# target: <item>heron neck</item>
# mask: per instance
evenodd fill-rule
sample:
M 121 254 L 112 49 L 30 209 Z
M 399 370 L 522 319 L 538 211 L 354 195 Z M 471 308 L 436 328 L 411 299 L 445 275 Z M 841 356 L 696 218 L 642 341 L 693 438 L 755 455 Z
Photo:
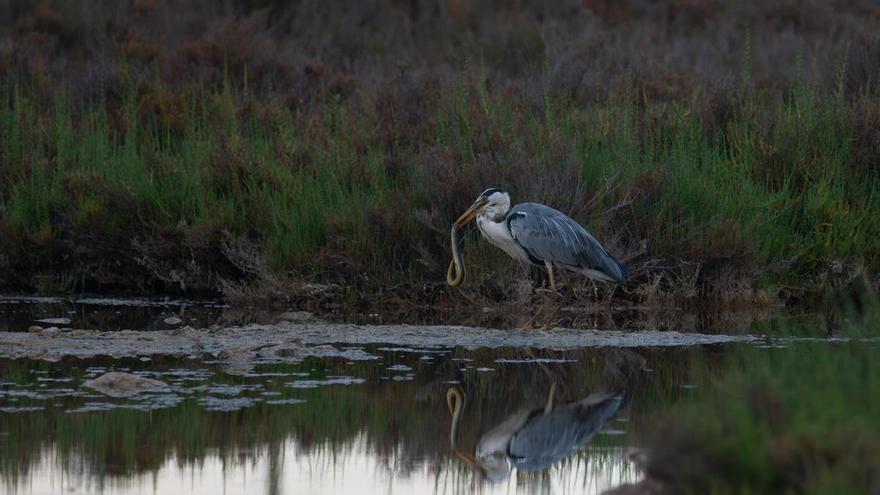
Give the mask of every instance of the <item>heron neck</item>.
M 481 218 L 485 221 L 490 221 L 496 223 L 501 223 L 505 221 L 508 213 L 509 209 L 504 209 L 497 207 L 491 207 L 493 208 L 488 208 L 481 213 Z

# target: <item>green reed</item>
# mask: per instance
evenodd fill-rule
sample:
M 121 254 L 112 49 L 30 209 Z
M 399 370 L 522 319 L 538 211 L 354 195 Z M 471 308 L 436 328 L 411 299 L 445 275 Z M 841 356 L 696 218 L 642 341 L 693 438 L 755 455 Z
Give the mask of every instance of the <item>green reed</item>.
M 486 185 L 510 189 L 515 200 L 544 201 L 577 217 L 624 258 L 644 244 L 646 256 L 733 266 L 764 284 L 795 283 L 823 272 L 832 260 L 875 271 L 879 262 L 880 200 L 877 171 L 861 159 L 856 116 L 878 109 L 876 95 L 848 98 L 799 87 L 784 99 L 748 93 L 730 95 L 731 113 L 722 121 L 692 102 L 645 102 L 633 91 L 584 107 L 545 90 L 543 108 L 530 105 L 527 96 L 505 93 L 463 76 L 447 91 L 427 92 L 419 102 L 424 121 L 405 120 L 403 104 L 394 97 L 328 98 L 304 108 L 292 108 L 277 97 L 258 100 L 226 83 L 218 91 L 194 85 L 171 89 L 156 82 L 131 82 L 119 101 L 71 101 L 62 90 L 48 94 L 26 81 L 5 81 L 0 89 L 0 179 L 0 246 L 9 258 L 31 260 L 5 272 L 26 276 L 48 270 L 48 254 L 66 255 L 62 270 L 84 270 L 79 246 L 95 251 L 93 257 L 126 255 L 135 260 L 156 255 L 139 251 L 133 241 L 163 243 L 172 263 L 211 266 L 218 261 L 193 248 L 218 251 L 223 238 L 242 238 L 254 245 L 267 271 L 315 279 L 340 260 L 383 281 L 422 280 L 436 275 L 421 262 L 424 252 L 443 252 L 448 222 Z M 475 273 L 503 269 L 482 250 L 470 256 Z M 430 227 L 414 211 L 430 215 Z

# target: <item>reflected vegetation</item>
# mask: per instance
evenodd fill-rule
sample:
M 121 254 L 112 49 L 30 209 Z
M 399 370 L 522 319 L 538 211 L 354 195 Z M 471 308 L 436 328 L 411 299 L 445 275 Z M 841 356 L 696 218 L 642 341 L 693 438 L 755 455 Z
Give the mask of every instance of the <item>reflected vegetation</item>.
M 578 351 L 418 349 L 381 345 L 361 348 L 379 359 L 364 361 L 310 358 L 295 364 L 265 362 L 246 375 L 232 375 L 209 363 L 168 359 L 64 361 L 58 363 L 0 360 L 0 475 L 5 491 L 27 493 L 58 490 L 61 484 L 72 492 L 101 491 L 140 493 L 175 485 L 168 479 L 183 476 L 193 492 L 214 492 L 246 485 L 258 493 L 283 493 L 307 486 L 309 493 L 332 493 L 344 486 L 382 492 L 398 489 L 411 493 L 449 493 L 479 490 L 508 492 L 512 489 L 600 492 L 616 484 L 637 479 L 639 474 L 623 458 L 626 435 L 659 404 L 689 394 L 693 361 L 706 362 L 706 349 L 611 349 Z M 551 424 L 568 417 L 578 417 L 585 429 L 571 435 L 570 446 L 550 455 L 531 457 L 519 449 L 527 441 L 541 441 L 541 435 L 530 436 L 522 429 L 508 441 L 509 467 L 497 472 L 485 469 L 490 436 L 514 417 L 525 425 L 545 425 L 544 441 L 551 442 L 547 432 L 564 431 Z M 166 382 L 169 390 L 120 399 L 106 397 L 80 384 L 109 370 L 125 371 Z M 450 416 L 446 393 L 452 387 L 468 399 L 467 410 L 456 423 L 457 451 L 474 452 L 485 468 L 480 469 L 450 450 Z M 486 484 L 486 479 L 508 479 L 506 483 Z M 598 395 L 599 390 L 620 395 Z

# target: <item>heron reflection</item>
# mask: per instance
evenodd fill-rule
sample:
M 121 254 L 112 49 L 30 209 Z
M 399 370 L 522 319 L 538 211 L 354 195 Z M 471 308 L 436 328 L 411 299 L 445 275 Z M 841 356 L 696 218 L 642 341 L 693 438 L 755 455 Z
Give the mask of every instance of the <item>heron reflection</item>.
M 447 404 L 452 415 L 450 434 L 451 449 L 461 458 L 480 471 L 491 481 L 499 481 L 508 478 L 513 467 L 522 470 L 543 470 L 560 460 L 586 447 L 592 438 L 617 412 L 621 406 L 622 396 L 605 393 L 594 393 L 581 400 L 563 405 L 554 404 L 556 386 L 552 385 L 545 407 L 533 408 L 522 408 L 480 437 L 473 454 L 456 449 L 459 426 L 466 404 L 465 394 L 459 387 L 452 387 L 447 390 Z

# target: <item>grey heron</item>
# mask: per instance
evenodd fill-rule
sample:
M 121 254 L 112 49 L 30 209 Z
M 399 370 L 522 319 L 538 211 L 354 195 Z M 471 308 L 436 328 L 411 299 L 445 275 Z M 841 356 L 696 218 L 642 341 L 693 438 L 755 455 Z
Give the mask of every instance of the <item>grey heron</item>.
M 579 401 L 560 406 L 554 404 L 555 384 L 551 389 L 546 406 L 538 408 L 523 408 L 481 436 L 476 446 L 474 456 L 462 451 L 456 451 L 457 455 L 482 472 L 492 481 L 499 481 L 508 477 L 513 467 L 523 470 L 541 470 L 585 447 L 596 433 L 615 415 L 621 406 L 622 396 L 605 393 L 594 393 Z M 465 405 L 464 393 L 454 386 L 447 391 L 447 401 L 452 417 L 450 440 L 454 451 L 458 427 Z
M 452 230 L 452 243 L 453 257 L 447 273 L 447 282 L 455 288 L 464 281 L 464 265 L 460 252 L 458 229 L 475 220 L 478 228 L 486 240 L 525 265 L 533 265 L 545 268 L 548 272 L 551 290 L 555 292 L 556 287 L 553 267 L 583 274 L 590 278 L 601 281 L 623 283 L 629 274 L 625 265 L 613 256 L 582 226 L 570 217 L 555 209 L 539 203 L 521 203 L 511 207 L 510 197 L 507 192 L 494 188 L 489 188 L 482 192 L 468 209 L 454 222 Z

